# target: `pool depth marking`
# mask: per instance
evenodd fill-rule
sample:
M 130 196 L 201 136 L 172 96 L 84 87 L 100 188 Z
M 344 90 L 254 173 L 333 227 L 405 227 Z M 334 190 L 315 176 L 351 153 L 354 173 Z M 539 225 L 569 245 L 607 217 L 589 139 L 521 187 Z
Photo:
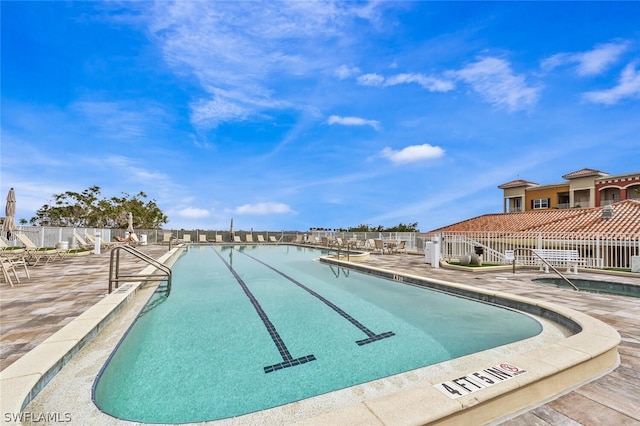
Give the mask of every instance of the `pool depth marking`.
M 258 262 L 279 274 L 296 285 L 320 300 L 367 335 L 369 337 L 355 342 L 360 346 L 390 337 L 395 335 L 395 333 L 390 331 L 378 334 L 375 333 L 330 301 L 298 281 L 259 259 L 256 258 L 250 255 L 245 252 L 241 251 L 242 254 Z
M 314 355 L 308 355 L 294 359 L 273 324 L 268 317 L 255 297 L 251 292 L 245 283 L 232 266 L 217 250 L 213 250 L 227 267 L 233 275 L 242 288 L 245 294 L 249 299 L 260 318 L 263 322 L 272 339 L 283 359 L 283 362 L 263 367 L 266 374 L 277 370 L 302 364 L 316 359 Z

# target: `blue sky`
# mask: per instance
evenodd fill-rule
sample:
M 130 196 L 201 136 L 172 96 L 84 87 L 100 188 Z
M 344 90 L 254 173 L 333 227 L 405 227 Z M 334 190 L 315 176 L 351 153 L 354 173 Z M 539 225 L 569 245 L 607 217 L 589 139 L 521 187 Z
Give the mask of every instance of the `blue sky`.
M 640 171 L 640 2 L 263 2 L 147 1 L 137 2 L 21 2 L 1 1 L 1 194 L 14 186 L 17 198 L 17 218 L 29 219 L 56 194 L 100 186 L 103 198 L 145 191 L 169 217 L 167 228 L 228 229 L 231 217 L 237 230 L 307 230 L 311 227 L 389 226 L 418 222 L 422 232 L 480 215 L 502 211 L 502 192 L 496 186 L 519 178 L 544 184 L 562 181 L 561 175 L 588 167 L 615 174 Z

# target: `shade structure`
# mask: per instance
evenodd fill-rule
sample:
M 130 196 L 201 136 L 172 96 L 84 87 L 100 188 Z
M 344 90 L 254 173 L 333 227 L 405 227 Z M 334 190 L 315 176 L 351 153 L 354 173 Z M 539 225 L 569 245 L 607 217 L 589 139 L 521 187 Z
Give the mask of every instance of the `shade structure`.
M 3 234 L 5 234 L 7 239 L 10 239 L 13 233 L 16 229 L 15 217 L 16 209 L 16 202 L 15 193 L 13 187 L 8 191 L 7 200 L 5 211 L 5 219 L 2 226 L 2 230 Z
M 128 215 L 128 226 L 127 230 L 129 233 L 133 233 L 134 232 L 133 225 L 133 217 L 132 212 L 129 212 Z

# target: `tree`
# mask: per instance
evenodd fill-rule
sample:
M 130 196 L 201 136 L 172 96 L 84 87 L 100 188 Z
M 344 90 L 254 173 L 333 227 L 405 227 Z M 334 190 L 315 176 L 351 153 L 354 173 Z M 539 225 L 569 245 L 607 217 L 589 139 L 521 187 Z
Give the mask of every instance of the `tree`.
M 144 201 L 147 197 L 144 192 L 140 192 L 134 196 L 124 193 L 122 197 L 112 197 L 108 199 L 99 199 L 100 191 L 99 186 L 93 186 L 79 193 L 71 191 L 54 195 L 51 205 L 46 204 L 36 211 L 36 216 L 31 218 L 30 223 L 34 225 L 60 226 L 67 227 L 91 227 L 124 228 L 128 226 L 128 212 L 131 212 L 134 218 L 134 228 L 150 229 L 157 228 L 168 222 L 168 218 L 162 212 L 154 200 Z
M 419 232 L 418 228 L 418 222 L 410 224 L 405 224 L 401 223 L 393 227 L 385 228 L 381 225 L 374 227 L 367 225 L 362 224 L 355 227 L 348 228 L 347 231 L 350 232 Z

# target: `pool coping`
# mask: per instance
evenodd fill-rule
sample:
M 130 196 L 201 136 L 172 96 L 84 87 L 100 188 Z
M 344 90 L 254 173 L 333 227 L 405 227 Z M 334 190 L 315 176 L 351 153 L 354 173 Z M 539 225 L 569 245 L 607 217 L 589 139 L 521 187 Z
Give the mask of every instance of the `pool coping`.
M 462 422 L 487 423 L 519 413 L 610 372 L 620 363 L 617 348 L 621 338 L 617 331 L 606 324 L 585 314 L 546 302 L 538 302 L 528 298 L 495 291 L 486 291 L 471 286 L 416 276 L 329 258 L 320 258 L 322 262 L 331 263 L 407 284 L 439 288 L 454 289 L 461 297 L 470 297 L 491 303 L 506 303 L 515 309 L 519 307 L 579 332 L 562 341 L 498 361 L 505 361 L 524 369 L 528 373 L 456 399 L 449 398 L 434 386 L 440 383 L 460 377 L 445 374 L 411 388 L 388 395 L 371 399 L 297 422 L 307 425 L 370 423 L 376 424 L 450 424 Z M 108 323 L 136 294 L 144 283 L 138 282 L 109 295 L 0 373 L 1 406 L 3 413 L 20 413 L 66 363 Z M 175 261 L 182 250 L 178 247 L 157 259 L 162 262 Z M 155 267 L 149 266 L 138 274 L 149 274 Z M 471 374 L 474 370 L 462 373 Z
M 63 367 L 120 312 L 146 283 L 142 281 L 133 281 L 122 285 L 30 351 L 0 372 L 0 409 L 3 414 L 14 415 L 21 412 Z M 177 259 L 184 248 L 179 245 L 158 258 L 158 262 L 170 265 Z M 137 274 L 141 276 L 150 275 L 158 268 L 150 264 Z M 3 424 L 10 424 L 21 425 L 18 421 L 6 422 L 6 415 Z
M 444 287 L 458 295 L 519 310 L 543 317 L 571 329 L 576 333 L 562 341 L 513 356 L 496 362 L 506 361 L 528 372 L 494 386 L 485 388 L 455 399 L 450 398 L 437 389 L 436 385 L 473 374 L 476 370 L 438 377 L 414 388 L 354 405 L 341 410 L 301 422 L 305 425 L 342 424 L 347 420 L 375 424 L 425 424 L 436 425 L 459 424 L 485 424 L 507 419 L 609 373 L 619 365 L 620 359 L 617 348 L 621 338 L 617 331 L 605 323 L 580 312 L 551 303 L 536 301 L 530 298 L 494 291 L 488 291 L 472 286 L 408 274 L 321 257 L 321 262 L 334 264 L 399 282 L 440 291 Z

